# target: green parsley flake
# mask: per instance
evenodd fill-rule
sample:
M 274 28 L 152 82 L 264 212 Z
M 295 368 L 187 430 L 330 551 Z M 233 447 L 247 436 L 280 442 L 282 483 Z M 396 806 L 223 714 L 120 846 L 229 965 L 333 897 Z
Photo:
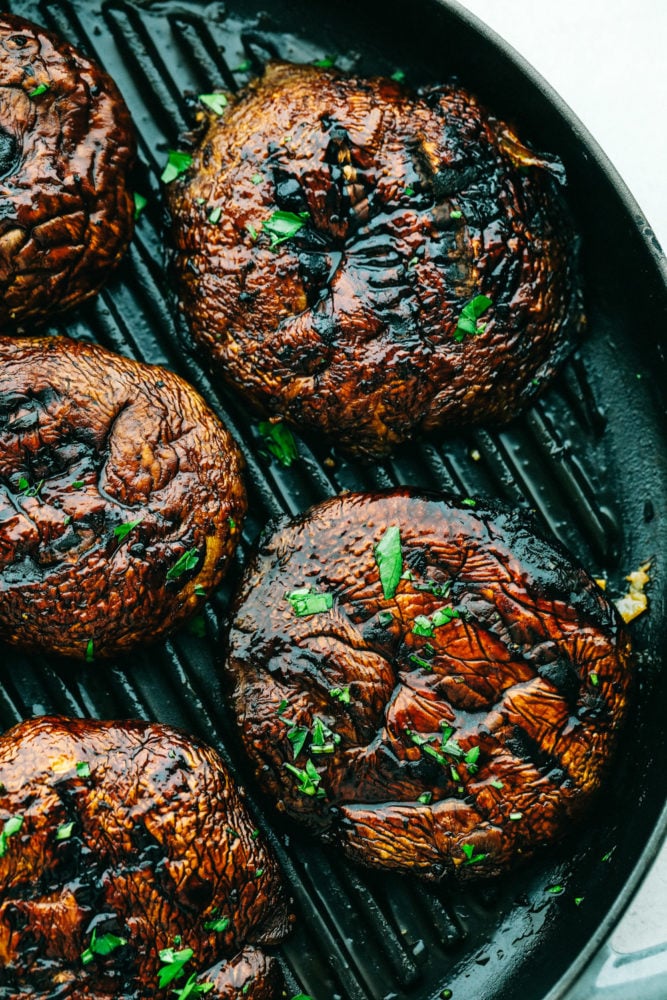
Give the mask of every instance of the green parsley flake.
M 487 857 L 487 853 L 477 853 L 473 844 L 465 843 L 461 845 L 461 847 L 466 859 L 463 863 L 466 865 L 476 864 L 482 861 Z
M 110 954 L 118 948 L 124 946 L 128 943 L 126 939 L 110 933 L 106 933 L 98 937 L 95 929 L 93 929 L 89 945 L 81 954 L 81 960 L 84 965 L 91 963 L 96 955 L 102 956 L 106 956 Z
M 147 198 L 140 194 L 135 192 L 133 196 L 134 204 L 134 217 L 135 221 L 139 219 L 148 202 Z
M 421 804 L 430 804 L 432 800 L 433 795 L 431 791 L 427 791 L 418 796 L 417 801 Z
M 42 479 L 32 487 L 27 478 L 21 476 L 18 481 L 18 488 L 23 496 L 28 497 L 38 497 L 39 494 L 46 480 Z
M 5 822 L 2 830 L 0 833 L 0 859 L 7 854 L 9 838 L 19 833 L 23 825 L 23 816 L 10 816 Z
M 194 588 L 194 592 L 196 596 L 203 597 L 207 597 L 207 592 L 205 588 L 201 584 L 197 584 Z
M 546 891 L 551 894 L 558 895 L 562 894 L 565 890 L 563 885 L 556 884 L 551 886 L 547 887 Z
M 195 568 L 199 560 L 199 553 L 196 548 L 192 548 L 184 553 L 169 570 L 166 575 L 166 579 L 170 581 L 177 579 L 184 573 L 191 571 Z
M 308 737 L 309 732 L 307 728 L 303 727 L 293 726 L 287 733 L 287 737 L 291 744 L 292 749 L 293 759 L 296 760 L 304 746 Z
M 406 76 L 405 71 L 399 69 L 392 73 L 390 78 L 394 81 L 399 83 L 404 81 Z
M 113 531 L 114 536 L 120 541 L 124 540 L 132 531 L 142 523 L 141 518 L 133 521 L 124 523 L 115 527 Z
M 475 500 L 471 498 L 466 498 L 461 501 L 462 505 L 470 507 L 475 507 L 476 505 L 476 500 Z
M 185 948 L 176 952 L 173 948 L 161 949 L 159 955 L 160 961 L 164 964 L 164 968 L 160 969 L 158 975 L 158 984 L 160 989 L 164 989 L 164 987 L 182 976 L 184 972 L 184 967 L 190 960 L 193 956 L 194 952 L 192 948 Z
M 81 489 L 84 485 L 84 481 L 80 480 L 74 480 L 71 485 L 73 489 L 77 490 Z
M 295 236 L 304 226 L 310 217 L 308 212 L 303 212 L 296 214 L 288 211 L 276 210 L 269 219 L 262 222 L 262 228 L 270 237 L 270 248 L 273 249 Z
M 408 658 L 409 662 L 413 663 L 416 666 L 428 672 L 433 672 L 433 665 L 428 661 L 422 658 L 415 654 L 411 654 Z
M 315 593 L 311 592 L 307 589 L 299 589 L 285 595 L 290 604 L 295 614 L 299 617 L 303 617 L 326 612 L 332 609 L 333 603 L 333 595 L 329 593 Z
M 227 917 L 221 917 L 204 923 L 204 929 L 213 931 L 217 933 L 222 933 L 227 929 L 230 923 L 230 919 Z
M 94 661 L 94 639 L 89 639 L 87 643 L 84 656 L 85 662 L 90 663 Z
M 351 704 L 351 699 L 349 686 L 342 688 L 331 688 L 329 691 L 329 695 L 343 704 Z
M 217 224 L 220 220 L 222 213 L 222 209 L 219 205 L 209 213 L 208 220 L 209 224 L 213 225 Z
M 231 71 L 234 72 L 247 72 L 251 68 L 252 64 L 250 59 L 246 59 L 240 64 Z
M 46 83 L 40 84 L 31 91 L 28 92 L 29 98 L 33 99 L 40 96 L 46 92 L 50 89 L 50 84 Z
M 263 176 L 259 173 L 255 173 L 251 178 L 251 182 L 253 185 L 257 185 L 261 183 L 263 180 Z
M 223 114 L 224 109 L 228 104 L 228 99 L 226 95 L 222 93 L 212 93 L 210 94 L 203 94 L 199 95 L 199 101 L 219 116 Z
M 405 196 L 410 197 L 414 196 L 415 192 L 414 188 L 407 186 L 405 189 Z
M 430 637 L 434 635 L 434 630 L 450 623 L 451 621 L 460 617 L 459 611 L 449 606 L 445 606 L 436 610 L 430 617 L 422 615 L 417 616 L 414 620 L 412 632 L 417 635 L 425 637 Z
M 337 56 L 327 55 L 322 58 L 314 60 L 311 63 L 312 66 L 320 68 L 330 68 L 335 66 Z
M 68 822 L 70 823 L 61 824 L 58 828 L 56 834 L 56 841 L 62 841 L 70 839 L 74 828 L 74 822 Z
M 284 767 L 298 779 L 300 783 L 297 789 L 300 793 L 312 797 L 324 797 L 326 793 L 320 786 L 321 780 L 320 776 L 312 761 L 308 760 L 305 765 L 305 769 L 300 769 L 288 763 L 284 763 Z
M 288 426 L 281 422 L 262 421 L 258 425 L 258 431 L 264 439 L 266 446 L 271 454 L 285 467 L 290 467 L 298 457 L 298 451 L 294 437 Z
M 76 771 L 78 776 L 84 778 L 89 777 L 91 773 L 89 763 L 86 761 L 80 761 L 76 763 Z
M 450 218 L 453 219 L 460 219 L 462 216 L 462 211 L 458 210 L 454 210 L 450 212 Z
M 504 788 L 504 784 L 502 780 L 498 779 L 493 779 L 490 783 L 492 787 L 496 789 L 500 789 Z
M 584 898 L 585 897 L 574 897 L 574 902 L 576 906 L 578 906 L 583 902 Z
M 509 819 L 512 821 L 517 821 L 522 819 L 523 817 L 523 813 L 521 812 L 514 812 L 509 814 Z
M 589 675 L 591 683 L 594 686 L 598 686 L 599 682 L 599 677 L 597 673 L 593 672 Z
M 183 988 L 171 991 L 176 995 L 176 1000 L 186 1000 L 186 998 L 205 994 L 214 988 L 214 983 L 210 981 L 199 983 L 196 980 L 197 973 L 192 973 Z
M 193 161 L 192 155 L 183 151 L 169 150 L 167 163 L 160 178 L 164 184 L 168 184 L 174 181 L 178 177 L 189 169 Z
M 380 581 L 385 599 L 393 599 L 401 576 L 403 560 L 401 545 L 400 530 L 398 526 L 389 526 L 374 549 L 375 560 L 379 571 Z
M 462 342 L 466 335 L 474 336 L 483 332 L 486 327 L 486 324 L 477 325 L 477 320 L 492 304 L 492 300 L 483 294 L 478 295 L 465 305 L 459 317 L 456 329 L 454 333 L 454 340 L 457 342 Z

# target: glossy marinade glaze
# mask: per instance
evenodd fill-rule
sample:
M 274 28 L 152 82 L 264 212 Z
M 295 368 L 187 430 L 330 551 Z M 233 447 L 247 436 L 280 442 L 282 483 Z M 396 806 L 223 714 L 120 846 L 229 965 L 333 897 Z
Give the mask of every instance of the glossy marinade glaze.
M 181 306 L 193 338 L 212 367 L 265 414 L 326 433 L 336 445 L 357 454 L 383 454 L 420 430 L 461 428 L 471 423 L 507 421 L 543 388 L 576 341 L 584 325 L 575 233 L 557 184 L 564 174 L 557 159 L 535 153 L 460 86 L 439 86 L 413 91 L 393 79 L 347 76 L 338 70 L 271 62 L 263 73 L 223 106 L 206 112 L 191 166 L 167 186 L 173 268 Z
M 0 738 L 0 989 L 11 1000 L 29 996 L 45 1000 L 86 997 L 98 1000 L 141 1000 L 166 997 L 183 989 L 194 974 L 196 984 L 213 983 L 204 992 L 213 1000 L 247 997 L 268 1000 L 281 996 L 282 978 L 278 965 L 262 948 L 282 940 L 292 923 L 277 863 L 261 836 L 217 753 L 195 738 L 165 726 L 142 722 L 110 722 L 41 717 L 18 724 Z
M 134 221 L 134 203 L 127 176 L 134 162 L 136 141 L 130 114 L 115 83 L 99 66 L 65 41 L 21 18 L 3 12 L 0 16 L 0 328 L 4 333 L 14 328 L 30 331 L 31 324 L 63 311 L 96 293 L 119 261 L 132 237 Z
M 62 338 L 0 338 L 0 640 L 17 646 L 88 660 L 112 656 L 165 636 L 199 609 L 221 580 L 239 539 L 246 503 L 241 455 L 231 435 L 198 393 L 179 376 L 163 368 L 141 364 L 94 345 Z
M 616 611 L 592 579 L 557 544 L 541 538 L 529 516 L 480 501 L 456 501 L 400 489 L 384 494 L 350 494 L 324 502 L 295 520 L 278 522 L 264 535 L 244 577 L 233 611 L 226 670 L 233 683 L 233 701 L 242 740 L 258 779 L 282 811 L 338 845 L 357 862 L 438 877 L 451 873 L 465 879 L 497 874 L 563 836 L 586 809 L 604 779 L 626 711 L 632 670 L 628 637 Z

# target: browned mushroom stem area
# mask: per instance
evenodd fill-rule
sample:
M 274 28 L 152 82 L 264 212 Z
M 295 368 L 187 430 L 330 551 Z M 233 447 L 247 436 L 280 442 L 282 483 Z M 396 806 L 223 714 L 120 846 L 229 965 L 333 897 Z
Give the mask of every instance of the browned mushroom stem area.
M 237 543 L 246 506 L 240 453 L 225 427 L 191 386 L 171 372 L 123 358 L 96 346 L 61 338 L 0 338 L 0 640 L 27 648 L 89 659 L 111 656 L 169 633 L 197 610 L 220 581 Z
M 134 130 L 128 111 L 115 84 L 101 68 L 64 41 L 17 16 L 0 15 L 0 329 L 29 327 L 29 322 L 62 311 L 96 293 L 124 252 L 132 236 L 134 208 L 132 195 L 127 191 L 127 175 L 135 156 Z
M 286 813 L 338 844 L 356 861 L 436 878 L 454 871 L 461 879 L 496 874 L 564 834 L 599 787 L 626 709 L 631 652 L 619 618 L 596 584 L 556 544 L 539 537 L 527 515 L 471 501 L 459 503 L 400 490 L 384 494 L 352 494 L 325 502 L 294 521 L 280 522 L 263 540 L 245 576 L 235 605 L 227 664 L 241 736 L 260 782 Z
M 0 737 L 0 982 L 8 998 L 119 1000 L 165 999 L 194 977 L 196 983 L 214 983 L 205 993 L 212 1000 L 244 996 L 259 1000 L 272 1000 L 281 995 L 281 974 L 274 960 L 261 949 L 284 938 L 291 921 L 277 863 L 254 825 L 220 758 L 212 749 L 172 728 L 140 722 L 122 723 L 43 717 L 21 723 Z
M 551 378 L 579 333 L 583 322 L 575 237 L 553 174 L 563 177 L 560 163 L 524 147 L 506 125 L 493 119 L 468 92 L 451 86 L 412 91 L 390 79 L 348 77 L 338 71 L 271 63 L 263 76 L 232 97 L 220 116 L 210 113 L 190 169 L 168 186 L 174 268 L 182 306 L 194 339 L 216 369 L 264 413 L 325 432 L 350 453 L 382 454 L 420 429 L 457 428 L 478 421 L 508 421 Z

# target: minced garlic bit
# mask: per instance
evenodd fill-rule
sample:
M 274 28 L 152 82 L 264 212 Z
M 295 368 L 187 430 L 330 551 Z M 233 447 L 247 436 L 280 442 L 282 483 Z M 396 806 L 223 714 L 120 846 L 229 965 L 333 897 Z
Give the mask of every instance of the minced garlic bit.
M 630 573 L 626 578 L 630 585 L 627 594 L 615 602 L 617 608 L 621 616 L 626 623 L 630 622 L 648 609 L 648 600 L 643 588 L 651 581 L 648 571 L 651 565 L 649 561 L 640 566 L 638 570 Z

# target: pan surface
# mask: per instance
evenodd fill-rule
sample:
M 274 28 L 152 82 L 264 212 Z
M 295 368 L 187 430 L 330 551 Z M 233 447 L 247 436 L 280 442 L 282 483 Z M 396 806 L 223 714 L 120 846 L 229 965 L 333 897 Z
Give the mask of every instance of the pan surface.
M 452 995 L 453 1000 L 541 1000 L 559 997 L 617 917 L 665 835 L 666 772 L 665 582 L 667 469 L 664 335 L 667 301 L 664 260 L 635 204 L 584 131 L 541 80 L 457 7 L 431 0 L 409 3 L 231 0 L 227 5 L 186 0 L 62 0 L 14 0 L 4 8 L 30 17 L 97 57 L 120 85 L 141 135 L 136 187 L 149 200 L 128 257 L 100 297 L 49 330 L 97 341 L 126 355 L 174 368 L 201 391 L 233 431 L 247 458 L 250 514 L 231 579 L 208 606 L 202 628 L 186 629 L 169 642 L 137 653 L 130 662 L 83 666 L 1 650 L 0 726 L 44 712 L 107 718 L 146 718 L 182 726 L 220 748 L 275 845 L 294 897 L 299 927 L 280 951 L 290 988 L 320 1000 L 431 1000 Z M 169 297 L 163 262 L 159 178 L 167 153 L 190 122 L 185 92 L 207 93 L 219 86 L 239 87 L 272 55 L 303 62 L 333 54 L 340 66 L 366 73 L 404 71 L 410 84 L 458 78 L 538 148 L 560 155 L 569 174 L 568 198 L 581 233 L 590 332 L 547 395 L 507 429 L 486 428 L 454 437 L 433 436 L 374 466 L 332 456 L 317 438 L 299 439 L 299 460 L 284 469 L 264 451 L 255 418 L 206 374 L 181 337 Z M 593 575 L 607 577 L 611 596 L 625 592 L 625 575 L 651 559 L 650 611 L 631 626 L 638 661 L 633 710 L 603 799 L 585 825 L 540 861 L 495 882 L 472 889 L 422 887 L 413 879 L 365 873 L 320 849 L 297 831 L 279 825 L 247 773 L 216 679 L 226 610 L 248 548 L 269 516 L 297 512 L 341 490 L 390 487 L 399 484 L 494 496 L 535 513 Z

